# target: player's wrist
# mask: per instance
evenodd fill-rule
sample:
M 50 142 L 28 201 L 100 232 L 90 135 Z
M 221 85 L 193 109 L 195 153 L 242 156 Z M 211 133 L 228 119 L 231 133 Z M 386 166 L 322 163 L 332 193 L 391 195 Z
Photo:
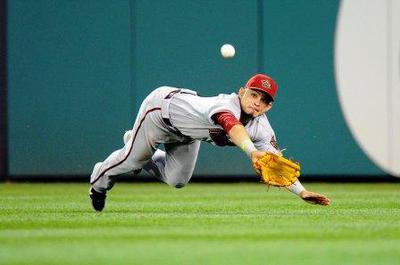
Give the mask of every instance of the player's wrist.
M 253 156 L 251 156 L 253 152 L 257 151 L 257 149 L 254 144 L 250 139 L 245 139 L 247 140 L 242 141 L 239 146 L 250 158 Z
M 299 180 L 297 180 L 297 181 L 293 183 L 293 184 L 288 187 L 289 190 L 297 195 L 301 197 L 302 193 L 304 193 L 306 190 L 302 184 L 301 184 Z

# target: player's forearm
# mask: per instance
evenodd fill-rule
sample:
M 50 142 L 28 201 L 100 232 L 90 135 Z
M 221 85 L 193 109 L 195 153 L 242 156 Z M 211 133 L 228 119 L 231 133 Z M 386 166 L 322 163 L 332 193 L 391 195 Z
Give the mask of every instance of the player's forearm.
M 253 155 L 257 150 L 254 144 L 251 140 L 244 126 L 232 113 L 228 112 L 221 112 L 213 115 L 212 118 L 215 122 L 217 124 L 221 125 L 225 131 L 229 136 L 231 140 L 234 144 L 242 149 L 248 156 L 254 160 L 258 158 L 261 154 L 254 156 Z
M 250 140 L 250 138 L 245 128 L 242 124 L 236 124 L 230 129 L 228 133 L 233 143 L 234 143 L 239 146 L 243 141 Z
M 232 142 L 237 146 L 239 147 L 250 156 L 251 152 L 257 151 L 257 150 L 250 138 L 245 128 L 242 124 L 236 124 L 230 129 L 228 133 L 230 137 Z

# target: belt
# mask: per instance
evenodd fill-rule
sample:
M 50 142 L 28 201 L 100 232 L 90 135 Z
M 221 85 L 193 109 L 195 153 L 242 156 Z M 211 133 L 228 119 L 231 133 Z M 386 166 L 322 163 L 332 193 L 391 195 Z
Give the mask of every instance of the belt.
M 171 127 L 176 131 L 179 132 L 179 130 L 172 125 L 169 119 L 169 117 L 166 117 L 164 114 L 162 118 L 165 124 Z M 172 91 L 164 97 L 164 100 L 167 100 L 172 98 L 172 96 L 180 92 L 182 90 L 178 89 Z M 168 107 L 169 109 L 169 105 L 168 103 Z
M 181 133 L 179 129 L 178 130 L 175 126 L 174 127 L 171 123 L 169 119 L 170 118 L 162 118 L 164 123 L 169 127 L 168 130 L 173 133 L 180 136 L 187 138 L 190 138 L 191 140 L 191 137 L 189 137 Z
M 173 126 L 169 118 L 169 106 L 170 100 L 175 94 L 180 93 L 185 94 L 189 94 L 196 95 L 197 93 L 193 91 L 186 89 L 177 89 L 168 93 L 167 96 L 164 97 L 164 100 L 162 104 L 162 117 L 163 121 L 166 125 L 170 127 L 173 132 L 181 136 L 188 137 L 180 132 L 175 126 Z
M 177 129 L 173 126 L 168 118 L 163 118 L 164 123 L 169 126 L 173 128 L 178 131 L 180 130 Z

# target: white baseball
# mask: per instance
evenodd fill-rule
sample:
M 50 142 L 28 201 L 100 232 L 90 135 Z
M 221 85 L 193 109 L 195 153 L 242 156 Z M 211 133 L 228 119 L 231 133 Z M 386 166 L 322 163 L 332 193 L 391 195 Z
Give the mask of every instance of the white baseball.
M 220 50 L 221 54 L 224 58 L 230 58 L 234 57 L 235 53 L 235 48 L 230 44 L 226 44 L 222 45 Z

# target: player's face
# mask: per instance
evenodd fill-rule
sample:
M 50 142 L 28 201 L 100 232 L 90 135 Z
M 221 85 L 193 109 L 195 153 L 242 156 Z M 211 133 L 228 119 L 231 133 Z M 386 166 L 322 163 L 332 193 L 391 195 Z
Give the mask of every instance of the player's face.
M 271 109 L 273 102 L 271 102 L 269 97 L 264 93 L 260 91 L 242 88 L 239 91 L 239 95 L 241 107 L 242 109 L 245 113 L 254 117 L 260 116 L 270 109 Z

